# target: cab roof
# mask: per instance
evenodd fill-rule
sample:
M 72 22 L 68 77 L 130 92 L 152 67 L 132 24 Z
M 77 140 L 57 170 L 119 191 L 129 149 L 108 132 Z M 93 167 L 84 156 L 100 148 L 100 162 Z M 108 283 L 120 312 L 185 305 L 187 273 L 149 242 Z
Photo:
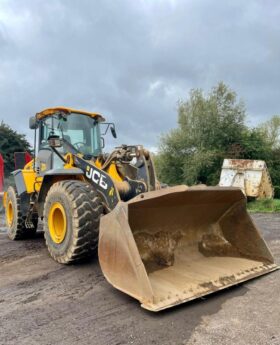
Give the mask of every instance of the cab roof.
M 58 112 L 62 112 L 66 114 L 74 113 L 84 115 L 91 116 L 89 117 L 95 118 L 99 121 L 105 121 L 105 120 L 101 114 L 88 112 L 86 111 L 74 109 L 66 107 L 57 107 L 53 108 L 49 108 L 45 109 L 40 112 L 36 114 L 37 119 L 42 119 L 48 116 L 51 116 L 57 113 Z

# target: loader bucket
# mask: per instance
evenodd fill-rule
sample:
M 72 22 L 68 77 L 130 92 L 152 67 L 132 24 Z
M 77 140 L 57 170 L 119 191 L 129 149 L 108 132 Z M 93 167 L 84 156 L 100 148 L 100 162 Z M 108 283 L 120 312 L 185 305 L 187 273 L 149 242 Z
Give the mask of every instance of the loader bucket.
M 178 186 L 146 193 L 138 196 L 127 202 L 119 202 L 115 209 L 101 219 L 99 243 L 99 258 L 102 271 L 107 280 L 116 288 L 139 300 L 144 308 L 153 311 L 157 311 L 183 303 L 267 273 L 277 269 L 270 251 L 246 210 L 246 200 L 240 189 L 234 188 L 210 187 L 196 187 Z

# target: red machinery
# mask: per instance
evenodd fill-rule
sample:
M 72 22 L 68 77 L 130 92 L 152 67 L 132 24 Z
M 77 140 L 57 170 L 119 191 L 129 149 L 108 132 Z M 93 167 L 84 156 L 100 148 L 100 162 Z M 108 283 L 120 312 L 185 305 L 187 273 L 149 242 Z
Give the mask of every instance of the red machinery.
M 32 156 L 27 152 L 15 152 L 14 154 L 15 170 L 22 169 L 23 169 L 26 164 L 32 160 Z

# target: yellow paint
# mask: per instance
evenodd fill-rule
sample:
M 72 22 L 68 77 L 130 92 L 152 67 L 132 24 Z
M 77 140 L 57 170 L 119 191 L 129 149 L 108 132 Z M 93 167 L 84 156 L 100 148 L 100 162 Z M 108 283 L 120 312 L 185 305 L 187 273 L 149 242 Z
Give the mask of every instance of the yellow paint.
M 71 153 L 67 153 L 64 157 L 66 161 L 65 165 L 64 163 L 64 168 L 66 169 L 70 169 L 74 167 L 74 159 L 72 154 Z
M 90 116 L 90 117 L 98 119 L 100 121 L 105 121 L 105 120 L 101 114 L 89 112 L 81 110 L 71 109 L 73 108 L 61 107 L 56 107 L 54 108 L 49 108 L 42 111 L 36 114 L 37 119 L 40 120 L 48 116 L 54 115 L 55 114 L 60 111 L 65 113 L 68 114 L 72 113 Z
M 14 218 L 14 214 L 13 205 L 11 200 L 9 200 L 7 205 L 6 216 L 7 225 L 10 227 L 12 226 Z
M 23 177 L 25 184 L 26 190 L 28 194 L 32 193 L 35 191 L 39 191 L 41 187 L 41 185 L 43 178 L 41 177 L 37 177 L 36 173 L 32 170 L 23 169 L 22 172 Z
M 113 188 L 115 187 L 111 187 L 110 191 L 109 192 L 109 196 L 112 197 L 113 197 L 115 189 Z
M 41 172 L 46 170 L 47 167 L 45 163 L 40 163 L 40 170 Z
M 36 177 L 35 179 L 35 183 L 34 188 L 36 192 L 39 192 L 40 191 L 43 179 L 43 177 Z
M 120 175 L 118 171 L 115 163 L 113 161 L 105 171 L 109 174 L 114 181 L 121 182 L 123 181 L 123 177 Z M 98 159 L 95 160 L 94 164 L 98 169 L 102 169 L 102 162 Z
M 111 177 L 114 181 L 121 182 L 123 181 L 123 179 L 120 174 L 119 174 L 117 170 L 116 165 L 113 161 L 108 168 L 107 167 L 106 171 Z
M 33 170 L 34 159 L 31 160 L 31 161 L 27 163 L 24 167 L 24 170 Z
M 28 194 L 32 193 L 35 191 L 39 191 L 41 187 L 41 184 L 43 179 L 42 177 L 38 177 L 33 169 L 34 163 L 34 159 L 33 159 L 24 166 L 24 169 L 21 170 L 25 184 L 26 190 Z M 43 167 L 44 168 L 46 169 L 46 167 L 42 166 L 44 164 L 41 164 L 41 171 Z
M 98 157 L 94 163 L 97 168 L 101 169 L 102 165 L 101 161 L 99 159 Z
M 64 208 L 61 203 L 57 202 L 53 203 L 50 209 L 48 217 L 48 226 L 51 238 L 54 242 L 58 244 L 62 243 L 65 237 L 67 228 L 67 223 L 66 214 Z
M 26 190 L 28 194 L 35 192 L 39 192 L 42 184 L 43 177 L 38 177 L 33 169 L 34 161 L 33 160 L 27 163 L 22 171 L 23 178 L 25 183 Z M 113 161 L 105 171 L 111 176 L 111 178 L 116 182 L 123 182 L 123 177 L 119 173 L 117 169 L 116 165 Z M 64 157 L 67 161 L 64 165 L 64 169 L 70 169 L 75 167 L 74 162 L 74 157 L 72 153 L 67 153 Z M 98 159 L 94 162 L 92 162 L 97 168 L 102 169 L 102 162 Z M 82 180 L 84 178 L 81 176 L 77 177 Z M 43 170 L 46 168 L 41 166 L 41 170 Z M 110 191 L 112 195 L 115 191 Z M 89 166 L 86 168 L 89 169 Z M 76 156 L 80 156 L 79 154 Z

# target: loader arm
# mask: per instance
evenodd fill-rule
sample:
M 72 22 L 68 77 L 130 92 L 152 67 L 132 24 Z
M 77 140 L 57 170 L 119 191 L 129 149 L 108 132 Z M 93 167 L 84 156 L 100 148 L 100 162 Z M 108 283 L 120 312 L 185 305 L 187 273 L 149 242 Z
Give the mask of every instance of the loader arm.
M 65 158 L 57 151 L 55 147 L 50 146 L 54 153 L 58 155 L 65 163 L 65 171 L 70 168 L 74 167 L 82 170 L 84 174 L 83 176 L 85 180 L 92 184 L 102 199 L 106 210 L 109 211 L 113 210 L 120 200 L 128 200 L 140 194 L 149 191 L 145 180 L 149 178 L 149 173 L 148 169 L 143 162 L 144 168 L 140 171 L 142 175 L 144 170 L 146 172 L 142 180 L 134 180 L 126 177 L 121 181 L 114 181 L 114 178 L 107 172 L 101 168 L 98 168 L 96 164 L 91 160 L 84 159 L 75 147 L 65 140 L 63 140 L 71 150 L 71 153 L 67 154 Z M 45 175 L 49 176 L 55 173 L 55 171 L 50 171 Z M 110 164 L 107 170 L 110 171 Z
M 102 198 L 108 211 L 114 209 L 117 204 L 120 200 L 120 195 L 111 176 L 104 171 L 80 157 L 74 154 L 74 165 L 79 168 L 84 172 L 84 176 L 89 183 L 93 185 Z
M 105 202 L 105 205 L 108 211 L 113 210 L 120 200 L 129 200 L 138 195 L 149 191 L 145 182 L 140 180 L 133 180 L 127 177 L 126 176 L 122 182 L 115 181 L 110 174 L 103 170 L 90 163 L 77 155 L 74 155 L 74 165 L 82 170 L 86 179 L 90 183 L 94 185 L 94 186 Z

